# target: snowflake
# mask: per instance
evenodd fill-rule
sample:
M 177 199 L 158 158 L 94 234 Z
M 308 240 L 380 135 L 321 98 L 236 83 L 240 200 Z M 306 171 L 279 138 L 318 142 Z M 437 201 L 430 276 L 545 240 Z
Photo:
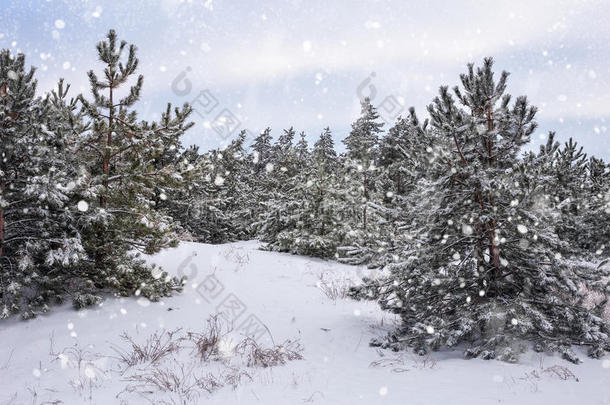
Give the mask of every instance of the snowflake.
M 85 212 L 88 210 L 89 206 L 89 205 L 86 201 L 82 200 L 80 201 L 79 201 L 77 205 L 77 209 L 81 212 Z

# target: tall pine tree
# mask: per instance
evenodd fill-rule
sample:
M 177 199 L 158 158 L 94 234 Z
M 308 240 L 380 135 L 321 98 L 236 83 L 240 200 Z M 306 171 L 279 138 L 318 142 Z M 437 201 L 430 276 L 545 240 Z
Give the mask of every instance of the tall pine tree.
M 382 344 L 397 347 L 414 346 L 417 352 L 466 344 L 466 355 L 515 361 L 525 341 L 532 341 L 537 350 L 561 351 L 568 360 L 578 361 L 569 345 L 584 344 L 590 347 L 590 355 L 599 356 L 608 348 L 610 327 L 602 317 L 603 303 L 592 307 L 585 306 L 585 290 L 607 295 L 608 283 L 602 281 L 607 272 L 595 266 L 563 260 L 555 251 L 556 235 L 553 228 L 542 223 L 535 206 L 537 179 L 531 175 L 536 170 L 517 159 L 521 147 L 527 143 L 536 127 L 534 119 L 536 109 L 528 105 L 526 97 L 519 97 L 511 104 L 511 97 L 505 94 L 507 75 L 504 71 L 496 81 L 492 69 L 493 61 L 489 57 L 478 70 L 469 64 L 467 74 L 461 75 L 462 88 L 454 88 L 455 98 L 444 86 L 428 109 L 439 145 L 447 145 L 437 160 L 439 173 L 427 195 L 438 197 L 431 210 L 421 214 L 428 218 L 422 222 L 420 250 L 387 267 L 389 277 L 369 282 L 370 289 L 355 288 L 355 296 L 371 293 L 379 298 L 382 307 L 400 314 L 403 325 Z

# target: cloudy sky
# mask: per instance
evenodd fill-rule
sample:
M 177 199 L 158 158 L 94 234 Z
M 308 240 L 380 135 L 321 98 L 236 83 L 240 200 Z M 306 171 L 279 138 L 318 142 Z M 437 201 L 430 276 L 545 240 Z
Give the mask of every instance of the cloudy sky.
M 405 106 L 414 106 L 421 116 L 440 85 L 455 85 L 467 62 L 479 63 L 486 56 L 494 56 L 497 69 L 511 71 L 508 92 L 515 96 L 525 94 L 540 108 L 538 119 L 540 126 L 532 147 L 537 148 L 549 130 L 556 130 L 561 141 L 573 137 L 590 153 L 610 159 L 610 1 L 412 1 L 274 0 L 270 1 L 186 0 L 117 1 L 113 0 L 0 0 L 0 47 L 26 53 L 29 64 L 37 66 L 40 92 L 52 89 L 60 76 L 72 83 L 74 92 L 88 92 L 86 71 L 101 68 L 96 59 L 95 44 L 113 27 L 122 39 L 139 46 L 140 72 L 146 77 L 139 110 L 143 118 L 155 118 L 167 103 L 194 102 L 196 125 L 184 141 L 208 148 L 222 145 L 230 129 L 247 129 L 254 133 L 270 125 L 276 135 L 289 125 L 305 131 L 312 140 L 328 125 L 338 140 L 343 138 L 359 112 L 359 97 L 370 96 L 388 120 Z

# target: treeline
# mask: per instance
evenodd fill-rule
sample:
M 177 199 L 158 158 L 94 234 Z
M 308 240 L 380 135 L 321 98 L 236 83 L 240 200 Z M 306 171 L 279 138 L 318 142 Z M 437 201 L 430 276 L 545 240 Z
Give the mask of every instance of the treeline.
M 27 319 L 70 297 L 77 308 L 98 303 L 105 294 L 142 295 L 154 300 L 180 289 L 183 282 L 145 264 L 139 253 L 153 253 L 186 238 L 213 243 L 259 238 L 269 249 L 379 268 L 378 276 L 351 290 L 353 298 L 378 300 L 382 307 L 400 315 L 403 326 L 375 344 L 395 348 L 413 347 L 419 353 L 443 347 L 464 346 L 465 355 L 514 361 L 529 340 L 537 350 L 560 351 L 567 359 L 578 361 L 571 345 L 587 345 L 591 356 L 599 357 L 610 348 L 608 315 L 610 232 L 610 166 L 600 159 L 586 156 L 576 142 L 558 143 L 553 132 L 537 153 L 523 151 L 536 129 L 536 110 L 525 98 L 506 95 L 507 72 L 494 76 L 492 59 L 486 59 L 479 69 L 470 64 L 454 89 L 443 86 L 426 110 L 430 118 L 421 121 L 412 109 L 386 130 L 369 100 L 363 100 L 361 114 L 344 140 L 346 152 L 338 155 L 328 127 L 310 147 L 304 134 L 286 128 L 274 140 L 269 127 L 251 142 L 244 131 L 225 148 L 200 153 L 197 147 L 183 148 L 179 137 L 193 125 L 187 121 L 192 108 L 167 109 L 159 122 L 140 121 L 134 108 L 144 82 L 137 74 L 136 47 L 118 41 L 113 30 L 97 46 L 98 56 L 105 66 L 100 75 L 90 71 L 91 96 L 68 97 L 68 87 L 61 80 L 56 91 L 36 98 L 34 72 L 25 68 L 24 56 L 0 53 L 0 293 L 2 318 L 18 313 Z M 133 76 L 135 84 L 118 93 Z

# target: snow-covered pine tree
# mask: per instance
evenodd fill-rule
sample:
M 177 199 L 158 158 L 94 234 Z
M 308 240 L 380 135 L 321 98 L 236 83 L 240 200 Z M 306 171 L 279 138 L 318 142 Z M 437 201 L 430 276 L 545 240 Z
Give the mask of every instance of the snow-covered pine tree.
M 89 305 L 101 299 L 99 293 L 109 290 L 121 295 L 140 294 L 154 301 L 181 287 L 181 281 L 170 278 L 145 264 L 139 257 L 140 252 L 152 253 L 175 242 L 171 218 L 154 208 L 164 188 L 182 179 L 173 166 L 162 159 L 180 149 L 180 137 L 192 124 L 186 122 L 192 109 L 187 105 L 172 112 L 170 104 L 158 122 L 137 121 L 137 112 L 131 108 L 138 101 L 144 78 L 139 75 L 122 98 L 118 96 L 121 86 L 128 83 L 137 70 L 136 46 L 130 45 L 127 49 L 127 58 L 123 60 L 127 42 L 118 42 L 116 32 L 112 29 L 105 40 L 97 44 L 98 59 L 104 64 L 102 80 L 92 71 L 88 72 L 93 100 L 79 97 L 92 127 L 77 141 L 84 167 L 90 178 L 86 198 L 86 227 L 82 230 L 83 245 L 92 262 L 82 268 L 84 283 L 77 290 L 82 291 L 81 299 L 75 300 L 75 306 Z
M 271 129 L 267 127 L 264 131 L 255 138 L 251 148 L 253 152 L 251 158 L 254 165 L 254 169 L 256 174 L 258 174 L 266 170 L 271 162 L 273 148 L 271 142 L 272 142 Z
M 202 175 L 200 170 L 196 170 L 196 166 L 200 155 L 198 146 L 192 145 L 184 150 L 180 150 L 174 161 L 168 164 L 174 165 L 173 171 L 180 174 L 181 185 L 174 186 L 167 192 L 157 189 L 158 195 L 155 208 L 168 215 L 173 219 L 174 225 L 179 228 L 180 238 L 187 240 L 191 238 L 198 239 L 194 236 L 197 232 L 199 223 L 195 218 L 195 205 L 201 196 L 197 181 L 201 179 Z
M 555 155 L 554 164 L 554 180 L 547 191 L 557 215 L 557 221 L 555 221 L 556 233 L 564 240 L 578 243 L 580 223 L 580 216 L 583 205 L 588 203 L 584 194 L 587 175 L 587 157 L 582 147 L 580 147 L 570 138 L 563 147 L 558 149 Z
M 227 147 L 221 150 L 213 150 L 203 155 L 194 154 L 192 161 L 194 168 L 188 182 L 187 197 L 176 204 L 186 205 L 182 213 L 175 213 L 183 225 L 196 240 L 211 243 L 220 243 L 249 238 L 251 221 L 248 203 L 250 185 L 247 180 L 250 175 L 251 167 L 244 149 L 246 132 L 241 132 L 237 139 L 232 141 Z
M 594 157 L 590 157 L 588 163 L 588 174 L 585 189 L 588 200 L 582 213 L 582 221 L 583 225 L 580 236 L 582 248 L 590 252 L 595 252 L 596 256 L 601 256 L 606 258 L 610 257 L 610 164 L 606 164 L 603 160 Z
M 336 173 L 338 168 L 339 162 L 337 154 L 334 145 L 334 141 L 332 137 L 332 132 L 328 126 L 321 134 L 318 140 L 314 144 L 312 154 L 312 158 L 320 177 L 326 175 L 331 175 Z
M 68 89 L 61 80 L 57 89 L 43 99 L 35 98 L 36 83 L 33 68 L 26 72 L 24 55 L 15 56 L 3 50 L 0 54 L 0 129 L 2 160 L 0 167 L 0 280 L 0 319 L 18 313 L 24 318 L 30 318 L 48 310 L 50 304 L 62 302 L 67 294 L 71 293 L 71 285 L 79 278 L 75 271 L 85 258 L 76 224 L 76 204 L 73 199 L 79 178 L 76 168 L 78 162 L 70 145 L 70 139 L 73 133 L 78 133 L 82 128 L 78 114 L 71 115 L 76 108 L 74 99 L 68 104 L 65 99 Z
M 395 260 L 397 256 L 404 254 L 412 249 L 417 249 L 417 239 L 411 234 L 410 229 L 417 228 L 416 224 L 422 217 L 420 213 L 428 202 L 422 199 L 422 190 L 435 175 L 430 171 L 434 167 L 433 162 L 432 138 L 428 132 L 428 121 L 420 122 L 413 108 L 409 108 L 409 114 L 405 117 L 399 117 L 396 123 L 381 140 L 379 149 L 378 186 L 378 195 L 381 201 L 373 207 L 379 219 L 379 238 L 383 241 L 374 258 L 374 267 L 380 267 Z
M 310 158 L 309 146 L 307 141 L 305 132 L 303 130 L 299 135 L 299 140 L 296 146 L 296 158 L 299 165 L 308 163 L 308 159 Z
M 299 187 L 297 176 L 300 169 L 297 165 L 297 151 L 293 143 L 296 132 L 292 127 L 282 133 L 272 148 L 270 160 L 266 165 L 264 176 L 259 176 L 261 181 L 259 185 L 259 202 L 260 212 L 255 226 L 260 237 L 263 241 L 273 244 L 280 232 L 295 228 L 297 220 L 296 213 L 301 203 L 297 197 L 296 187 Z M 274 248 L 271 244 L 268 248 Z
M 351 228 L 346 237 L 345 245 L 338 248 L 339 258 L 341 262 L 352 264 L 361 264 L 371 260 L 379 245 L 378 232 L 378 219 L 369 206 L 381 200 L 372 194 L 376 192 L 378 153 L 379 135 L 382 131 L 383 123 L 379 122 L 379 115 L 375 107 L 371 104 L 370 99 L 367 98 L 361 102 L 361 116 L 353 123 L 351 133 L 342 141 L 346 146 L 347 151 L 343 157 L 342 164 L 344 174 L 341 187 L 345 190 L 345 208 L 341 211 L 345 214 L 343 221 L 350 224 Z
M 376 109 L 371 103 L 369 97 L 361 102 L 361 115 L 352 125 L 352 129 L 350 133 L 343 141 L 347 149 L 346 158 L 346 164 L 349 168 L 348 173 L 359 179 L 361 185 L 360 189 L 361 193 L 361 208 L 362 212 L 359 218 L 362 222 L 360 228 L 366 232 L 367 228 L 367 208 L 370 194 L 375 187 L 374 176 L 377 164 L 378 152 L 379 135 L 382 131 L 383 123 L 379 122 L 379 115 Z
M 607 271 L 597 267 L 561 259 L 552 248 L 557 236 L 542 223 L 535 209 L 536 179 L 532 177 L 533 170 L 517 158 L 522 146 L 527 143 L 536 126 L 534 119 L 536 109 L 528 105 L 526 97 L 518 97 L 511 106 L 511 97 L 505 94 L 507 73 L 503 72 L 496 81 L 492 69 L 493 61 L 488 57 L 481 68 L 468 67 L 468 73 L 461 75 L 462 89 L 456 87 L 452 96 L 447 87 L 441 87 L 440 94 L 428 108 L 432 126 L 438 137 L 450 141 L 451 149 L 438 160 L 440 175 L 432 191 L 440 199 L 435 211 L 422 213 L 429 218 L 423 223 L 424 240 L 419 252 L 387 267 L 389 275 L 368 285 L 378 297 L 382 307 L 401 315 L 403 325 L 382 344 L 397 347 L 414 346 L 417 352 L 466 344 L 465 355 L 515 361 L 525 341 L 533 342 L 536 350 L 560 351 L 568 360 L 577 361 L 570 344 L 588 345 L 592 356 L 600 356 L 609 346 L 610 325 L 602 318 L 604 300 L 591 307 L 585 306 L 586 291 L 600 293 L 604 298 L 608 293 Z M 365 287 L 352 291 L 356 296 L 367 292 Z
M 252 161 L 248 159 L 248 154 L 246 150 L 245 144 L 247 132 L 244 130 L 238 136 L 223 152 L 223 159 L 222 163 L 224 171 L 224 179 L 223 183 L 224 189 L 223 198 L 228 199 L 228 212 L 232 228 L 229 240 L 243 240 L 252 237 L 252 224 L 254 219 L 251 215 L 251 204 L 252 188 L 251 179 L 253 171 L 253 166 Z
M 340 200 L 340 196 L 336 188 L 338 169 L 338 160 L 330 129 L 326 128 L 315 143 L 309 160 L 299 165 L 299 170 L 293 180 L 293 195 L 296 202 L 293 214 L 296 221 L 295 227 L 279 233 L 274 244 L 276 250 L 285 251 L 296 254 L 328 258 L 334 257 L 337 247 L 342 240 L 345 232 L 342 224 L 338 223 L 339 211 L 337 204 Z
M 607 185 L 607 175 L 604 162 L 593 157 L 589 158 L 585 155 L 582 148 L 570 138 L 565 144 L 561 145 L 555 139 L 555 132 L 550 132 L 546 144 L 542 146 L 537 154 L 529 153 L 525 160 L 535 168 L 535 177 L 539 183 L 537 207 L 539 214 L 544 216 L 544 223 L 554 227 L 560 241 L 558 245 L 560 253 L 569 256 L 580 256 L 597 252 L 603 244 L 605 232 L 599 217 L 603 212 L 599 209 L 604 203 L 604 189 Z
M 0 139 L 1 143 L 0 170 L 0 264 L 2 271 L 1 283 L 3 303 L 3 316 L 7 316 L 9 312 L 7 305 L 11 300 L 11 295 L 17 296 L 21 295 L 21 287 L 15 279 L 16 275 L 8 272 L 16 265 L 15 258 L 18 251 L 17 238 L 28 237 L 17 233 L 13 229 L 10 216 L 20 210 L 16 205 L 20 200 L 27 177 L 23 175 L 24 168 L 28 163 L 29 152 L 31 138 L 28 126 L 32 120 L 30 116 L 33 110 L 37 107 L 35 97 L 36 82 L 33 77 L 35 69 L 25 70 L 25 55 L 12 55 L 9 50 L 1 50 L 0 55 Z
M 39 137 L 43 136 L 44 111 L 41 100 L 35 97 L 36 85 L 33 68 L 27 70 L 25 66 L 25 56 L 21 54 L 15 56 L 8 50 L 1 50 L 0 55 L 0 242 L 0 291 L 1 305 L 0 318 L 5 318 L 15 313 L 21 313 L 24 318 L 32 317 L 41 306 L 46 311 L 46 303 L 51 293 L 37 297 L 40 292 L 39 283 L 45 276 L 36 272 L 36 265 L 41 263 L 37 259 L 41 252 L 38 248 L 47 241 L 45 234 L 39 232 L 39 217 L 47 208 L 45 200 L 38 202 L 34 191 L 28 193 L 28 185 L 33 177 L 41 178 L 47 174 L 37 167 L 41 157 L 40 147 L 43 142 Z

